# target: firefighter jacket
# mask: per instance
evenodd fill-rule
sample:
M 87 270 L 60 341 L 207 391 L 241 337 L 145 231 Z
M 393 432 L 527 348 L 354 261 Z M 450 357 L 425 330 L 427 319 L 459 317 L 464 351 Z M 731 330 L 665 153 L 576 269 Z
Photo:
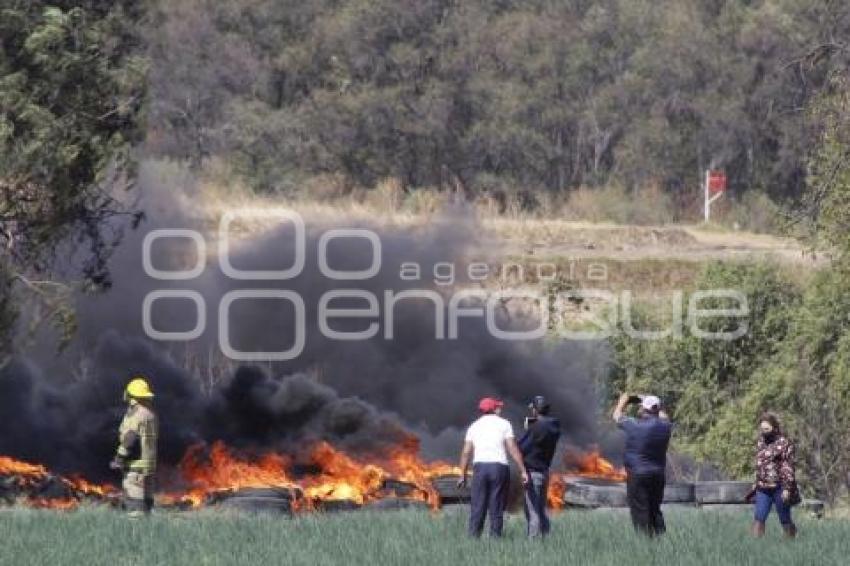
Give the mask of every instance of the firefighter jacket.
M 119 427 L 119 443 L 117 454 L 127 462 L 129 471 L 152 475 L 156 469 L 158 429 L 158 419 L 155 413 L 148 407 L 132 401 Z

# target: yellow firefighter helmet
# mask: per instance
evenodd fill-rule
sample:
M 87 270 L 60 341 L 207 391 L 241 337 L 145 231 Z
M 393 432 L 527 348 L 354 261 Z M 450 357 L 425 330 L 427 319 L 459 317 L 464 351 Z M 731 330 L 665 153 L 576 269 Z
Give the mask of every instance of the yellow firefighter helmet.
M 154 397 L 154 395 L 147 380 L 141 376 L 136 376 L 127 385 L 125 389 L 124 396 L 125 400 L 133 399 L 150 399 Z

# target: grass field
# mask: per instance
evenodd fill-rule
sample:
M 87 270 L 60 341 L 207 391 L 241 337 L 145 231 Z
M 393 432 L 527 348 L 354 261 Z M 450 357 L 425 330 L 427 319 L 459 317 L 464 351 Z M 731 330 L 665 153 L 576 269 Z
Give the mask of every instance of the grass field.
M 159 513 L 146 520 L 133 521 L 114 511 L 91 509 L 68 513 L 14 509 L 0 512 L 1 564 L 20 565 L 203 565 L 212 564 L 383 565 L 390 564 L 479 565 L 573 564 L 578 565 L 831 565 L 847 564 L 850 521 L 799 519 L 800 537 L 793 543 L 782 539 L 774 516 L 768 526 L 768 534 L 762 541 L 748 538 L 749 512 L 675 510 L 667 513 L 669 532 L 661 541 L 646 540 L 633 534 L 626 514 L 617 512 L 565 512 L 554 518 L 553 533 L 544 543 L 524 539 L 524 520 L 519 515 L 510 515 L 503 540 L 470 540 L 464 535 L 466 511 L 434 513 L 411 511 L 345 513 L 289 519 L 269 517 L 237 517 L 209 512 L 188 514 Z

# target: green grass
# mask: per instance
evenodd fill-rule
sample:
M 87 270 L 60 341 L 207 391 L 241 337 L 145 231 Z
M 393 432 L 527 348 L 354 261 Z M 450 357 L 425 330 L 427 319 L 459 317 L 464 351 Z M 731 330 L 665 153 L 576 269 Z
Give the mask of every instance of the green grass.
M 518 514 L 508 517 L 505 540 L 473 540 L 465 536 L 466 511 L 450 511 L 434 514 L 414 511 L 344 513 L 291 519 L 229 516 L 210 512 L 179 514 L 159 513 L 145 520 L 131 520 L 114 511 L 91 509 L 68 513 L 15 509 L 0 512 L 0 564 L 29 565 L 118 565 L 295 564 L 302 565 L 362 564 L 380 566 L 388 564 L 481 565 L 666 565 L 847 565 L 850 521 L 799 519 L 800 537 L 793 543 L 782 539 L 774 516 L 768 526 L 768 536 L 758 541 L 748 537 L 749 512 L 678 510 L 667 512 L 669 531 L 660 541 L 647 540 L 633 533 L 625 513 L 600 511 L 562 513 L 554 519 L 552 535 L 543 543 L 524 539 L 524 520 Z

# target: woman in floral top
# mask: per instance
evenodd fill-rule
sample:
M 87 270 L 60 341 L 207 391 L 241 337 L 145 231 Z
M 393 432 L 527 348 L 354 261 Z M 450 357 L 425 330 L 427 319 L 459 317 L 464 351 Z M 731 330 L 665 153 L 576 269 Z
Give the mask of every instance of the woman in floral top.
M 776 506 L 776 511 L 786 536 L 793 538 L 796 534 L 796 527 L 791 518 L 791 506 L 796 495 L 796 487 L 794 463 L 794 445 L 782 434 L 779 421 L 775 415 L 766 412 L 759 420 L 759 435 L 756 454 L 755 510 L 753 529 L 754 536 L 762 536 L 765 531 L 765 523 L 772 507 Z

